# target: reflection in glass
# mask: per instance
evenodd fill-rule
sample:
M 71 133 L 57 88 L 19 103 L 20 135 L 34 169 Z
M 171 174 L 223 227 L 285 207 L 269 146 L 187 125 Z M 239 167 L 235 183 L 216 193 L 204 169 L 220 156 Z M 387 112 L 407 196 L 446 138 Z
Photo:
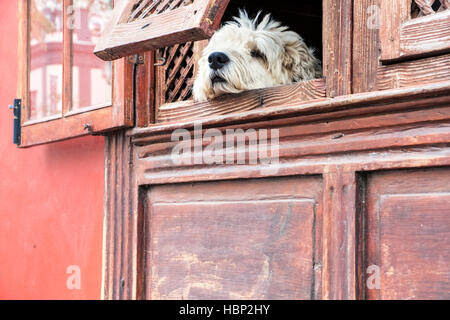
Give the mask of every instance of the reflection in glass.
M 94 48 L 103 30 L 111 15 L 112 7 L 112 0 L 73 0 L 74 7 L 69 9 L 70 18 L 68 20 L 68 25 L 73 31 L 73 67 L 72 71 L 73 87 L 72 95 L 73 101 L 72 109 L 110 105 L 112 98 L 112 63 L 102 61 L 93 54 Z
M 43 118 L 61 113 L 62 109 L 62 79 L 63 31 L 62 0 L 31 0 L 30 3 L 31 32 L 30 37 L 30 58 L 31 62 L 30 71 L 30 100 L 29 119 L 31 120 Z

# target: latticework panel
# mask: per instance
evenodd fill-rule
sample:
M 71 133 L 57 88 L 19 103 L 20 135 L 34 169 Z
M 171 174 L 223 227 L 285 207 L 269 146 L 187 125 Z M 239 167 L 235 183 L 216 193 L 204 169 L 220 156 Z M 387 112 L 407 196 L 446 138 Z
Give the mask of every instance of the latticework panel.
M 160 70 L 158 80 L 162 82 L 160 87 L 161 103 L 167 103 L 186 100 L 190 98 L 193 84 L 194 70 L 195 61 L 194 56 L 194 42 L 189 42 L 187 43 L 173 46 L 162 50 L 158 50 L 162 57 L 164 57 L 165 65 L 161 67 L 164 70 Z
M 194 74 L 195 63 L 194 48 L 194 42 L 187 42 L 189 43 L 180 44 L 162 49 L 156 51 L 157 62 L 162 65 L 157 67 L 157 88 L 156 92 L 158 105 L 174 102 L 187 100 L 191 98 Z M 156 12 L 160 13 L 166 11 L 172 10 L 181 6 L 185 6 L 193 3 L 193 0 L 176 1 L 162 0 L 157 2 L 160 4 L 155 7 Z
M 137 0 L 133 7 L 132 12 L 128 18 L 127 22 L 130 22 L 138 20 L 143 19 L 153 14 L 157 14 L 172 10 L 178 8 L 182 6 L 188 5 L 193 3 L 193 0 Z
M 450 9 L 450 0 L 412 0 L 411 13 L 411 17 L 414 18 L 435 14 L 435 13 Z

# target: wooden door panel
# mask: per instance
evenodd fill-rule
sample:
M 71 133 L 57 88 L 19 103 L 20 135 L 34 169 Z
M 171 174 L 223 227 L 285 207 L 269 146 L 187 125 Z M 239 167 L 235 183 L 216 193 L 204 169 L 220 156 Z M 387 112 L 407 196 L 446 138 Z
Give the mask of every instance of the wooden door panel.
M 314 264 L 317 260 L 316 235 L 320 209 L 318 202 L 322 190 L 320 178 L 276 178 L 233 182 L 212 182 L 170 186 L 152 187 L 147 194 L 146 229 L 145 286 L 146 298 L 157 299 L 310 299 L 316 297 Z
M 418 171 L 400 171 L 370 174 L 368 182 L 367 238 L 367 266 L 375 265 L 380 267 L 380 289 L 366 289 L 366 296 L 371 299 L 450 299 L 450 169 L 425 169 Z

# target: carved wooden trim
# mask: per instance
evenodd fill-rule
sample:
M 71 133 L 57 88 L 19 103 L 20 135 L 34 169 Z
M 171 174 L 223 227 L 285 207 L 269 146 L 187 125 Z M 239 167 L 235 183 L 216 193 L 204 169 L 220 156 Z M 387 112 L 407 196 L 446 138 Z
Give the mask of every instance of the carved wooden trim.
M 323 280 L 322 285 L 323 299 L 342 300 L 356 299 L 356 239 L 354 238 L 356 234 L 356 195 L 357 191 L 356 178 L 356 173 L 353 171 L 346 171 L 342 166 L 336 166 L 331 168 L 324 176 L 324 196 L 323 249 Z
M 440 96 L 442 100 L 448 100 L 446 96 L 450 87 L 450 81 L 442 81 L 442 82 L 430 84 L 418 87 L 410 87 L 398 89 L 387 90 L 379 92 L 362 93 L 339 97 L 322 101 L 309 102 L 301 105 L 281 107 L 274 107 L 255 110 L 244 112 L 237 114 L 231 114 L 206 118 L 201 120 L 204 128 L 209 127 L 239 123 L 249 123 L 260 122 L 269 119 L 273 123 L 275 119 L 286 119 L 286 121 L 298 121 L 291 117 L 306 115 L 322 114 L 340 110 L 352 109 L 352 112 L 369 110 L 369 106 L 396 104 L 406 103 L 410 101 Z M 128 132 L 133 137 L 134 143 L 138 144 L 143 143 L 147 140 L 156 139 L 156 134 L 167 134 L 179 128 L 191 129 L 195 126 L 196 120 L 188 120 L 175 123 L 159 124 L 143 128 L 136 128 Z M 327 114 L 321 117 L 330 116 Z
M 417 86 L 435 82 L 450 80 L 450 54 L 446 54 L 437 57 L 433 57 L 417 60 L 408 61 L 400 63 L 388 65 L 379 65 L 376 81 L 378 90 L 386 90 L 396 88 L 401 88 L 413 86 Z
M 382 24 L 380 32 L 382 53 L 381 60 L 384 62 L 394 62 L 402 59 L 420 57 L 448 52 L 450 51 L 450 10 L 446 10 L 438 13 L 428 14 L 422 17 L 411 19 L 411 0 L 390 1 L 381 1 L 381 16 Z
M 134 179 L 132 162 L 133 148 L 128 137 L 122 131 L 106 137 L 105 146 L 105 199 L 103 259 L 103 279 L 102 298 L 110 300 L 125 299 L 134 299 L 136 295 L 136 273 L 138 262 L 136 254 L 138 239 L 137 229 L 138 215 L 132 213 L 136 212 L 134 198 L 136 191 L 133 184 Z
M 355 27 L 354 38 L 352 71 L 353 69 L 352 84 L 354 93 L 363 92 L 420 86 L 436 82 L 447 81 L 450 79 L 450 54 L 445 54 L 429 57 L 423 57 L 419 59 L 409 59 L 405 61 L 397 61 L 397 63 L 384 64 L 380 63 L 380 53 L 386 53 L 385 49 L 391 42 L 386 43 L 387 39 L 395 40 L 392 33 L 386 31 L 387 24 L 380 31 L 377 27 L 377 23 L 381 21 L 376 18 L 381 16 L 379 9 L 383 5 L 391 4 L 394 6 L 398 6 L 400 2 L 396 1 L 368 0 L 364 0 L 354 4 L 354 21 Z M 391 19 L 396 15 L 390 15 Z
M 94 51 L 97 56 L 104 60 L 114 60 L 129 55 L 182 43 L 209 38 L 218 27 L 222 16 L 230 0 L 199 0 L 183 5 L 182 1 L 173 1 L 180 6 L 172 9 L 165 4 L 160 10 L 156 10 L 161 1 L 157 0 L 134 0 L 132 1 L 124 1 L 115 9 L 111 20 Z

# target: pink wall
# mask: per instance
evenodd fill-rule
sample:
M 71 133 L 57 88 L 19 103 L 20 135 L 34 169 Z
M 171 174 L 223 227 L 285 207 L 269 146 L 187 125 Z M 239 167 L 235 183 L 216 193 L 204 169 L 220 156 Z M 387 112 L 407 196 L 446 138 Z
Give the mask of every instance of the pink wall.
M 0 299 L 99 299 L 101 291 L 102 231 L 104 175 L 104 139 L 100 137 L 89 137 L 27 149 L 18 149 L 12 143 L 12 112 L 7 107 L 16 96 L 17 58 L 16 48 L 17 38 L 17 0 L 0 0 L 0 25 L 3 32 L 0 38 L 0 243 Z M 70 265 L 79 266 L 81 271 L 81 289 L 69 290 L 65 284 L 70 275 L 65 272 Z

